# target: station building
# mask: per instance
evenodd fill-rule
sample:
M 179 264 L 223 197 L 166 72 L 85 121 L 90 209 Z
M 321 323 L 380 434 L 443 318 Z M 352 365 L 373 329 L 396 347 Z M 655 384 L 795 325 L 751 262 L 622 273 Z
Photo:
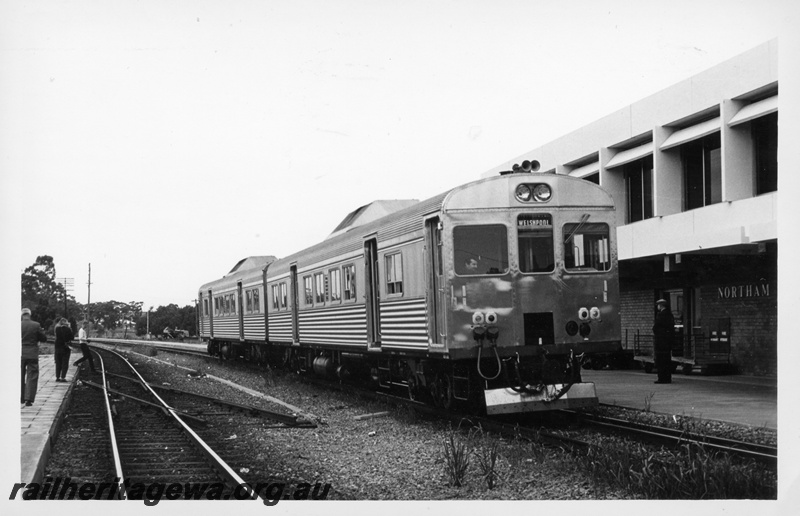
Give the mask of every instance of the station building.
M 729 60 L 496 167 L 485 175 L 494 175 L 528 159 L 540 162 L 540 172 L 565 174 L 595 182 L 611 193 L 618 208 L 617 238 L 620 278 L 623 349 L 646 355 L 651 343 L 656 299 L 667 298 L 676 321 L 676 342 L 672 352 L 687 368 L 706 368 L 722 363 L 743 374 L 776 376 L 777 372 L 777 298 L 778 96 L 778 41 L 773 40 Z

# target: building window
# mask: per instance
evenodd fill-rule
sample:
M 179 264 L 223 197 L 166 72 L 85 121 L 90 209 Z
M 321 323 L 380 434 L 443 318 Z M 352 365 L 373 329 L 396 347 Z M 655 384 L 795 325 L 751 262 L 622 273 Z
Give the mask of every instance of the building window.
M 564 258 L 566 271 L 583 272 L 608 271 L 611 267 L 611 259 L 609 249 L 609 226 L 604 223 L 586 223 L 585 219 L 580 223 L 573 223 L 565 224 L 563 229 L 564 239 Z M 588 215 L 584 217 L 588 219 Z
M 312 276 L 304 276 L 303 280 L 304 284 L 304 293 L 305 305 L 309 306 L 313 305 L 313 291 Z
M 282 309 L 283 309 L 287 308 L 288 304 L 287 299 L 287 284 L 285 283 L 281 283 L 280 286 L 280 305 Z
M 253 302 L 253 309 L 255 313 L 260 313 L 260 290 L 257 288 L 252 290 Z
M 583 177 L 582 179 L 589 182 L 599 185 L 600 183 L 600 176 L 599 172 L 596 172 Z
M 337 268 L 329 271 L 330 298 L 331 301 L 341 301 L 341 270 Z
M 549 272 L 554 269 L 554 259 L 553 228 L 551 214 L 520 214 L 517 219 L 519 265 L 521 273 Z
M 635 161 L 624 166 L 623 170 L 628 201 L 627 211 L 628 223 L 644 220 L 653 217 L 653 205 L 652 182 L 653 160 L 652 156 L 648 156 L 640 160 Z
M 355 266 L 351 264 L 352 265 L 346 265 L 342 267 L 344 282 L 344 293 L 343 291 L 345 301 L 351 301 L 355 300 L 356 296 L 356 287 Z
M 315 299 L 315 304 L 324 304 L 326 291 L 325 292 L 324 273 L 314 273 Z
M 722 198 L 720 133 L 716 133 L 688 143 L 681 147 L 682 158 L 684 173 L 685 197 L 685 211 L 721 202 Z
M 398 253 L 385 256 L 387 294 L 402 294 L 403 288 L 402 254 Z
M 772 113 L 752 121 L 751 128 L 754 147 L 756 170 L 756 194 L 760 195 L 765 193 L 777 191 L 778 185 L 778 163 L 777 159 L 778 147 L 778 113 Z

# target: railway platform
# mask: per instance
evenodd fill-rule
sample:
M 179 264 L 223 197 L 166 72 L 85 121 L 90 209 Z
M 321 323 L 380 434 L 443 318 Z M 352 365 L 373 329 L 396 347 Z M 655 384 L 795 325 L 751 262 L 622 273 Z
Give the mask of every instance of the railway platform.
M 51 444 L 66 413 L 78 370 L 75 366 L 69 365 L 65 383 L 55 381 L 55 365 L 53 355 L 39 355 L 39 378 L 37 394 L 33 406 L 22 405 L 20 411 L 21 428 L 20 443 L 21 482 L 41 482 L 51 450 Z M 80 354 L 73 353 L 71 359 L 80 358 Z
M 712 376 L 673 374 L 671 384 L 653 384 L 657 377 L 640 370 L 583 370 L 582 375 L 584 381 L 594 382 L 600 403 L 640 409 L 647 407 L 654 412 L 679 416 L 689 416 L 699 419 L 720 421 L 777 429 L 777 380 L 773 378 L 756 377 L 736 375 Z

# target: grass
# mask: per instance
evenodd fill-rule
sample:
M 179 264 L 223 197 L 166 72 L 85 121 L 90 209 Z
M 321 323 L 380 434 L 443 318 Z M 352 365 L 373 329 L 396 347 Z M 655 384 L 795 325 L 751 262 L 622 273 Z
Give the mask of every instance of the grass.
M 699 445 L 684 445 L 678 448 L 654 450 L 638 443 L 610 440 L 604 446 L 591 448 L 586 455 L 578 458 L 579 463 L 596 481 L 607 482 L 611 485 L 624 488 L 635 496 L 648 499 L 777 499 L 777 480 L 774 472 L 752 461 L 741 461 L 724 454 L 709 452 Z

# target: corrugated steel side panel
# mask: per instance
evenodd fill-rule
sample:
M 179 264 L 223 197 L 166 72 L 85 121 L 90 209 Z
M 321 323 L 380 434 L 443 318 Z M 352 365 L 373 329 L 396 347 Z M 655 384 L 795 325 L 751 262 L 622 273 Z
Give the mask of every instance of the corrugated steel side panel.
M 238 317 L 215 318 L 214 323 L 214 339 L 230 339 L 239 340 L 240 336 L 239 331 L 239 324 Z
M 269 342 L 292 342 L 292 315 L 290 311 L 285 311 L 281 312 L 274 312 L 269 314 Z
M 243 319 L 244 327 L 244 336 L 246 340 L 255 340 L 266 341 L 266 334 L 264 314 L 256 313 L 255 314 L 245 315 Z
M 426 349 L 429 341 L 426 302 L 423 298 L 398 301 L 382 302 L 380 309 L 381 348 Z
M 365 305 L 344 305 L 336 307 L 321 309 L 300 311 L 299 316 L 299 333 L 301 344 L 354 345 L 366 346 L 366 314 Z

